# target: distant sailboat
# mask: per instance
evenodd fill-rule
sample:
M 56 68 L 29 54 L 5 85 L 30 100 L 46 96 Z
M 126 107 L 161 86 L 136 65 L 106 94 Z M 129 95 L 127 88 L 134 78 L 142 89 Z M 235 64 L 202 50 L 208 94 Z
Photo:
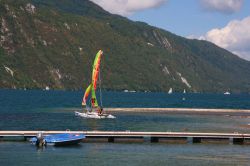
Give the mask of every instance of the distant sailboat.
M 168 92 L 168 94 L 172 94 L 173 93 L 173 89 L 171 87 Z
M 186 90 L 184 88 L 183 93 L 184 94 L 186 94 Z M 183 101 L 187 99 L 185 98 L 184 96 L 182 99 Z
M 224 92 L 224 95 L 228 95 L 232 94 L 228 91 Z

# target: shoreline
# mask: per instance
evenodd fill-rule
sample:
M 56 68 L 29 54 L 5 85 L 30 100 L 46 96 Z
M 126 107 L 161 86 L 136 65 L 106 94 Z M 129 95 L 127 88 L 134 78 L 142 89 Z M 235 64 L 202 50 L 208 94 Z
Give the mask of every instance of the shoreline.
M 104 108 L 105 111 L 110 112 L 139 112 L 147 112 L 151 113 L 153 112 L 170 113 L 193 114 L 197 113 L 200 114 L 226 114 L 224 115 L 231 114 L 250 114 L 250 109 L 218 109 L 196 108 Z

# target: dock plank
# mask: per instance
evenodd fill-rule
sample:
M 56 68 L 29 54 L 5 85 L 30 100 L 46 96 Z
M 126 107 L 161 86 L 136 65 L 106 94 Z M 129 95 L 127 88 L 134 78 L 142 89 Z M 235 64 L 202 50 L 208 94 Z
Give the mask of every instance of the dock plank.
M 112 136 L 117 137 L 145 137 L 149 136 L 166 137 L 204 137 L 209 138 L 213 137 L 222 138 L 250 138 L 250 134 L 246 133 L 209 133 L 189 132 L 142 132 L 122 131 L 0 131 L 0 136 L 36 136 L 39 132 L 43 132 L 45 135 L 52 134 L 67 133 L 84 134 L 88 137 L 94 136 L 96 137 L 100 136 L 101 137 L 108 137 Z

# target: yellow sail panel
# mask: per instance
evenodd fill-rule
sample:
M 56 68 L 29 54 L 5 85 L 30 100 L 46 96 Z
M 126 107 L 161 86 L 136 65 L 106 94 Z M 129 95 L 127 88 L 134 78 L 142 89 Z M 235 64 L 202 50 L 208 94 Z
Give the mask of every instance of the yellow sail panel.
M 92 88 L 92 84 L 90 84 L 87 88 L 84 95 L 82 102 L 82 106 L 86 106 L 86 102 Z
M 102 54 L 103 56 L 103 51 L 101 50 L 100 49 L 96 55 L 93 66 L 92 77 L 92 85 L 94 90 L 96 90 L 98 78 L 99 73 L 100 69 L 100 65 Z

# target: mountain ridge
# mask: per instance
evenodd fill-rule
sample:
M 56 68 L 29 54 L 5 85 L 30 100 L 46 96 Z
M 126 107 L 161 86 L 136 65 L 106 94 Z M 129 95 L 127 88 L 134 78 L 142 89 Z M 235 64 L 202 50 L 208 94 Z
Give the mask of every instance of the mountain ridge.
M 87 0 L 56 0 L 52 1 L 44 0 L 23 0 L 16 2 L 12 0 L 0 0 L 1 31 L 0 54 L 0 87 L 5 88 L 44 88 L 48 86 L 54 89 L 78 89 L 85 88 L 90 81 L 91 68 L 95 53 L 100 49 L 104 49 L 104 55 L 102 65 L 103 88 L 113 90 L 122 90 L 126 89 L 144 91 L 167 91 L 171 86 L 174 90 L 181 91 L 185 90 L 193 92 L 221 92 L 229 90 L 235 92 L 248 92 L 250 89 L 250 62 L 241 59 L 235 55 L 209 42 L 183 38 L 165 30 L 151 26 L 145 23 L 132 21 L 124 17 L 108 13 L 98 6 Z

